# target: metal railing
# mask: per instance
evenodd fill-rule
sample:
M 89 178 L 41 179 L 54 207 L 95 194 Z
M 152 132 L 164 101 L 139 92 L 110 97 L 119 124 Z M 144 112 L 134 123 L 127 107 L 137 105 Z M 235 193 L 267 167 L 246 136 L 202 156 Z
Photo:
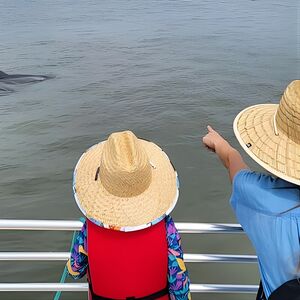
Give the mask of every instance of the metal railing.
M 51 220 L 10 220 L 0 219 L 0 230 L 52 230 L 71 231 L 80 230 L 82 225 L 81 221 Z M 87 283 L 0 283 L 0 292 L 7 291 L 75 291 L 80 292 L 89 290 Z M 0 252 L 0 261 L 67 261 L 69 254 L 68 252 Z M 243 233 L 241 226 L 237 224 L 219 224 L 197 223 L 176 223 L 176 226 L 180 233 L 234 233 Z M 187 263 L 211 262 L 222 263 L 256 263 L 257 259 L 254 255 L 234 255 L 212 254 L 184 254 L 184 258 Z M 252 285 L 216 284 L 191 284 L 191 293 L 256 293 L 259 286 Z

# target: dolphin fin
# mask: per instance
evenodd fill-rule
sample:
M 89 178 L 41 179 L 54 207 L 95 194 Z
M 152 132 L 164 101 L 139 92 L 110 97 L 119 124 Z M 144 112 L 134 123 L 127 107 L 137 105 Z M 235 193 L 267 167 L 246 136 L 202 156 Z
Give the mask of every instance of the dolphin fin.
M 0 71 L 0 78 L 6 77 L 8 74 L 4 72 Z

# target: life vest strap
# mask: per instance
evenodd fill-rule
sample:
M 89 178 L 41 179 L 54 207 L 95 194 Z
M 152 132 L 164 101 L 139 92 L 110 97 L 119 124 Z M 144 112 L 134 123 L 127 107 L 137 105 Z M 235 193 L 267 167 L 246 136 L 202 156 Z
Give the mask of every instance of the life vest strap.
M 92 300 L 155 300 L 166 295 L 168 295 L 169 291 L 167 286 L 163 289 L 150 295 L 143 297 L 138 297 L 130 296 L 132 297 L 127 297 L 124 299 L 120 299 L 110 298 L 104 297 L 97 295 L 93 292 L 92 286 L 89 282 L 89 286 L 92 297 Z
M 127 297 L 124 299 L 119 299 L 103 297 L 94 293 L 91 282 L 91 276 L 89 266 L 88 266 L 87 270 L 88 276 L 88 280 L 89 288 L 92 298 L 92 300 L 155 300 L 159 298 L 169 294 L 168 284 L 166 287 L 159 291 L 147 296 L 141 297 L 135 297 L 133 296 Z

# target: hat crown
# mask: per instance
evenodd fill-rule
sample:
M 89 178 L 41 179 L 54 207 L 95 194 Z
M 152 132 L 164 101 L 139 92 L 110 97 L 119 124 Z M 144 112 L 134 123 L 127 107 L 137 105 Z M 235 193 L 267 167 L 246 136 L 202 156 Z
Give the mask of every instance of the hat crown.
M 100 168 L 100 180 L 105 189 L 111 194 L 120 197 L 134 197 L 144 192 L 150 185 L 152 177 L 152 169 L 146 152 L 136 136 L 130 131 L 124 131 L 111 134 L 104 146 L 103 151 Z
M 300 144 L 300 80 L 295 80 L 290 83 L 285 90 L 280 102 L 276 115 L 276 124 L 278 129 L 285 134 L 285 135 L 296 143 Z

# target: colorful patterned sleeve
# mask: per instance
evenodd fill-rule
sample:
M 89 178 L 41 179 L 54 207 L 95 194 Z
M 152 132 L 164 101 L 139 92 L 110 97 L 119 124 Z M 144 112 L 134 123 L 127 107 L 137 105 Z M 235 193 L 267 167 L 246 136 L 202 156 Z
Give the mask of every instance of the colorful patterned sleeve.
M 183 252 L 181 246 L 181 239 L 179 234 L 171 217 L 167 215 L 166 219 L 166 223 L 168 246 L 168 272 L 169 294 L 171 300 L 184 300 L 191 299 L 190 288 L 190 282 L 183 258 Z
M 88 263 L 87 244 L 87 240 L 86 223 L 85 221 L 80 231 L 76 234 L 70 258 L 67 263 L 67 268 L 69 273 L 74 279 L 78 279 L 82 277 L 86 274 L 87 270 Z

